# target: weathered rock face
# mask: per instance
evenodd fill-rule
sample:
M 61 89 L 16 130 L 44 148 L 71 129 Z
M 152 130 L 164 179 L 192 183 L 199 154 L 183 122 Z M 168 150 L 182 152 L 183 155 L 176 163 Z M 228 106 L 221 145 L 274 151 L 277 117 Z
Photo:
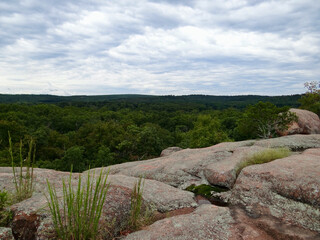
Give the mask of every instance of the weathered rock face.
M 288 224 L 283 223 L 278 219 L 268 216 L 263 216 L 257 219 L 248 216 L 245 211 L 238 207 L 224 208 L 211 205 L 202 205 L 192 213 L 173 217 L 158 221 L 143 230 L 131 234 L 123 239 L 128 240 L 149 240 L 156 239 L 169 240 L 173 239 L 182 240 L 195 240 L 193 239 L 210 240 L 214 239 L 221 240 L 237 240 L 241 239 L 250 240 L 275 240 L 273 239 L 284 240 L 311 239 L 318 239 L 319 235 L 315 232 L 311 232 L 302 228 Z
M 222 161 L 218 163 L 212 163 L 206 166 L 204 173 L 206 178 L 210 184 L 215 185 L 226 187 L 230 189 L 232 188 L 236 180 L 236 171 L 237 165 L 246 159 L 250 155 L 263 150 L 267 148 L 253 146 L 251 147 L 241 147 L 233 151 L 232 155 L 226 158 Z
M 268 215 L 279 219 L 284 223 L 293 224 L 302 228 L 320 232 L 320 159 L 318 155 L 307 152 L 299 155 L 294 155 L 265 164 L 250 166 L 242 170 L 231 193 L 224 194 L 232 205 L 241 205 L 249 213 L 256 217 Z M 311 151 L 320 153 L 320 149 Z
M 178 147 L 170 147 L 165 149 L 161 152 L 160 157 L 168 156 L 171 155 L 171 154 L 182 150 L 182 148 Z
M 251 152 L 258 151 L 259 147 L 267 148 L 288 147 L 294 151 L 298 151 L 310 148 L 315 148 L 320 147 L 320 134 L 314 134 L 312 135 L 294 135 L 277 138 L 262 140 L 253 140 L 238 142 L 227 142 L 218 144 L 211 147 L 200 149 L 186 149 L 173 153 L 168 156 L 142 161 L 125 163 L 116 165 L 110 167 L 110 173 L 136 177 L 143 176 L 149 179 L 153 179 L 170 185 L 182 189 L 194 184 L 198 185 L 203 184 L 210 184 L 223 186 L 231 188 L 235 180 L 235 167 Z
M 293 122 L 289 128 L 285 131 L 279 134 L 283 135 L 303 134 L 319 134 L 320 132 L 320 120 L 317 114 L 314 113 L 307 110 L 297 109 L 292 108 L 290 111 L 296 114 L 298 118 L 298 122 Z
M 141 231 L 127 235 L 126 239 L 216 239 L 245 240 L 262 239 L 320 239 L 320 133 L 310 135 L 293 135 L 272 139 L 225 143 L 202 149 L 184 149 L 159 158 L 144 161 L 132 162 L 111 166 L 108 180 L 110 187 L 103 209 L 100 225 L 100 232 L 104 239 L 109 239 L 126 229 L 130 212 L 130 200 L 133 188 L 140 176 L 145 177 L 143 192 L 143 197 L 145 204 L 157 212 L 160 220 Z M 15 216 L 11 226 L 14 239 L 55 239 L 55 234 L 45 195 L 46 191 L 46 178 L 56 187 L 58 196 L 62 196 L 62 179 L 69 178 L 69 173 L 43 169 L 35 169 L 34 194 L 31 198 L 10 207 Z M 292 156 L 264 164 L 245 167 L 237 178 L 235 173 L 238 164 L 246 160 L 247 156 L 270 147 L 287 147 L 297 152 Z M 227 207 L 218 207 L 210 204 L 204 199 L 195 197 L 193 193 L 181 190 L 194 183 L 198 185 L 202 183 L 227 187 L 230 191 L 215 194 L 227 203 Z M 14 191 L 12 168 L 0 168 L 0 189 L 5 188 L 9 191 Z M 0 237 L 9 235 L 5 239 L 10 239 L 10 229 L 0 230 Z M 72 185 L 77 186 L 78 179 L 81 174 L 72 174 Z M 98 175 L 101 169 L 107 172 L 107 168 L 89 170 L 93 174 Z
M 45 194 L 47 194 L 46 179 L 56 187 L 58 197 L 62 195 L 62 179 L 68 180 L 69 173 L 51 170 L 35 169 L 34 172 L 35 191 L 32 197 L 9 207 L 14 214 L 14 218 L 11 226 L 13 234 L 16 239 L 50 239 L 54 238 L 54 230 L 52 221 L 49 211 Z M 138 178 L 121 175 L 109 175 L 108 180 L 110 184 L 110 188 L 108 192 L 106 201 L 104 205 L 101 220 L 101 228 L 105 235 L 116 235 L 122 230 L 126 228 L 130 211 L 131 197 L 131 193 L 135 183 L 138 181 Z M 161 212 L 166 212 L 172 210 L 188 207 L 196 207 L 197 203 L 194 199 L 194 194 L 190 192 L 180 190 L 166 184 L 152 180 L 145 179 L 143 189 L 143 197 L 146 203 L 154 210 Z M 9 191 L 13 191 L 14 187 L 12 173 L 10 173 L 10 168 L 2 168 L 0 175 L 1 188 L 5 188 Z M 72 183 L 74 187 L 77 186 L 79 174 L 72 174 Z M 98 170 L 94 173 L 98 176 Z
M 229 210 L 226 208 L 222 208 L 211 205 L 202 205 L 194 212 L 190 214 L 173 217 L 161 220 L 148 227 L 147 229 L 129 235 L 125 240 L 140 240 L 155 239 L 170 240 L 174 239 L 179 240 L 187 240 L 200 239 L 204 240 L 221 239 L 230 239 L 231 234 L 230 230 L 234 222 Z

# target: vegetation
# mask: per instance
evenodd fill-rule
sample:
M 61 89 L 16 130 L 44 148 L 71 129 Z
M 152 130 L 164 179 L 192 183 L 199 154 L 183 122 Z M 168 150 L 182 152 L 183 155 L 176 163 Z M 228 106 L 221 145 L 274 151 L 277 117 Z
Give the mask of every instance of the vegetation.
M 5 208 L 6 207 L 10 204 L 8 193 L 8 192 L 4 190 L 0 190 L 0 227 L 8 227 L 8 226 L 11 221 L 13 216 L 11 211 Z
M 129 161 L 142 160 L 159 156 L 162 150 L 170 146 L 178 146 L 184 148 L 206 147 L 224 141 L 241 140 L 251 138 L 260 138 L 262 134 L 258 130 L 250 131 L 253 122 L 248 122 L 248 117 L 257 117 L 258 113 L 250 111 L 257 105 L 257 100 L 269 100 L 278 105 L 272 105 L 272 116 L 285 109 L 282 105 L 297 106 L 297 96 L 273 97 L 246 96 L 224 97 L 194 95 L 177 97 L 171 96 L 162 97 L 133 95 L 127 96 L 103 96 L 83 97 L 32 96 L 14 95 L 6 99 L 16 98 L 21 102 L 28 99 L 36 103 L 20 103 L 0 104 L 0 158 L 0 166 L 11 166 L 10 154 L 8 152 L 8 131 L 10 131 L 12 142 L 14 161 L 15 165 L 20 165 L 19 156 L 19 140 L 26 142 L 32 139 L 37 143 L 37 161 L 34 167 L 48 168 L 65 171 L 70 171 L 73 164 L 73 172 L 81 172 L 90 168 L 111 165 Z M 22 153 L 27 154 L 28 146 L 22 146 Z M 254 104 L 246 108 L 249 103 Z M 272 135 L 277 134 L 272 130 Z M 49 103 L 44 104 L 40 101 Z
M 207 198 L 211 198 L 212 196 L 212 192 L 216 192 L 218 193 L 227 191 L 228 189 L 216 186 L 214 186 L 203 184 L 197 186 L 194 184 L 191 185 L 184 190 L 190 191 L 196 194 L 196 195 L 200 195 Z
M 238 176 L 243 168 L 245 168 L 245 167 L 257 164 L 261 164 L 270 162 L 274 160 L 283 158 L 288 157 L 291 153 L 289 149 L 287 148 L 276 148 L 274 149 L 270 148 L 256 153 L 250 156 L 245 160 L 238 164 L 238 166 L 236 168 L 236 175 Z
M 33 192 L 33 164 L 35 161 L 35 152 L 36 150 L 32 138 L 29 142 L 28 154 L 24 160 L 22 152 L 23 143 L 22 145 L 22 140 L 20 140 L 19 155 L 20 166 L 18 172 L 15 166 L 14 160 L 12 143 L 10 133 L 9 134 L 9 151 L 10 155 L 13 174 L 13 178 L 15 186 L 16 192 L 14 196 L 15 200 L 15 201 L 19 202 L 23 200 L 31 197 Z M 24 172 L 25 169 L 25 174 Z
M 312 82 L 306 82 L 305 84 L 305 88 L 307 88 L 307 91 L 305 95 L 301 97 L 302 98 L 298 101 L 301 103 L 301 108 L 304 109 L 311 111 L 319 115 L 320 117 L 320 82 L 314 81 Z
M 107 183 L 108 174 L 104 175 L 101 169 L 99 177 L 93 180 L 89 170 L 85 183 L 82 183 L 81 174 L 78 180 L 77 190 L 74 190 L 72 180 L 72 173 L 71 171 L 68 183 L 63 182 L 63 199 L 61 203 L 54 187 L 47 181 L 49 195 L 47 197 L 54 225 L 59 239 L 67 240 L 70 239 L 84 240 L 91 239 L 96 239 L 98 232 L 98 226 L 103 207 L 107 194 L 109 186 Z
M 273 104 L 268 102 L 264 103 L 260 102 L 257 104 L 248 106 L 245 111 L 241 119 L 239 120 L 237 129 L 240 135 L 244 139 L 267 138 L 274 137 L 277 135 L 277 131 L 283 131 L 288 129 L 289 124 L 298 119 L 295 114 L 289 111 L 289 107 L 284 107 L 278 108 Z
M 138 181 L 135 183 L 131 196 L 130 216 L 129 219 L 129 229 L 130 231 L 134 231 L 138 230 L 142 227 L 150 224 L 152 221 L 153 214 L 151 209 L 145 206 L 144 205 L 142 196 L 144 184 L 144 180 L 141 176 Z

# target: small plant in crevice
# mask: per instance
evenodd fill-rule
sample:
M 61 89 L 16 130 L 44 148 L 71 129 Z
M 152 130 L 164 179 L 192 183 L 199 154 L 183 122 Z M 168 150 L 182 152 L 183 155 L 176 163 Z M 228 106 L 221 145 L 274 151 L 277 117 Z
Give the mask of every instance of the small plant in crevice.
M 0 190 L 0 227 L 8 227 L 13 217 L 13 213 L 9 210 L 5 208 L 5 207 L 9 205 L 9 199 L 8 192 L 5 190 Z
M 279 159 L 287 157 L 291 155 L 291 153 L 290 149 L 286 148 L 269 148 L 262 151 L 253 154 L 249 156 L 243 161 L 239 163 L 236 167 L 236 176 L 238 176 L 243 168 L 244 168 L 251 165 L 267 163 L 277 159 Z
M 211 202 L 212 204 L 220 206 L 227 206 L 228 204 L 215 194 L 225 192 L 231 190 L 227 188 L 219 186 L 215 186 L 203 184 L 197 186 L 194 184 L 193 184 L 184 189 L 187 191 L 193 192 L 195 195 L 199 195 L 205 198 Z
M 153 220 L 153 212 L 151 208 L 152 207 L 147 207 L 144 205 L 144 201 L 142 196 L 144 185 L 144 180 L 141 176 L 137 182 L 136 182 L 132 191 L 131 198 L 130 212 L 129 221 L 129 229 L 130 231 L 134 231 L 138 230 L 142 227 L 151 224 Z
M 30 140 L 28 146 L 29 146 L 27 155 L 24 159 L 22 152 L 23 145 L 22 140 L 20 140 L 19 151 L 19 162 L 20 166 L 15 168 L 15 163 L 14 158 L 12 142 L 11 138 L 10 133 L 8 133 L 9 137 L 9 152 L 11 160 L 12 169 L 13 175 L 13 179 L 16 191 L 13 197 L 14 201 L 19 202 L 23 200 L 31 197 L 33 192 L 33 182 L 34 178 L 33 173 L 33 165 L 35 161 L 35 157 L 36 149 L 33 139 Z M 25 174 L 24 172 L 25 169 Z
M 212 197 L 212 193 L 214 192 L 218 193 L 228 191 L 229 189 L 222 187 L 214 186 L 203 184 L 197 186 L 194 184 L 191 185 L 184 190 L 190 191 L 196 194 L 196 195 L 200 195 L 204 197 L 208 198 Z
M 82 240 L 93 239 L 97 239 L 99 227 L 99 222 L 102 212 L 103 205 L 105 201 L 110 184 L 107 184 L 108 173 L 104 175 L 102 170 L 97 178 L 91 175 L 89 170 L 84 184 L 80 174 L 76 188 L 72 186 L 72 170 L 67 183 L 63 180 L 62 187 L 63 187 L 62 198 L 58 197 L 55 187 L 50 184 L 48 180 L 47 181 L 48 192 L 49 196 L 46 196 L 56 232 L 59 239 L 67 240 L 72 239 Z

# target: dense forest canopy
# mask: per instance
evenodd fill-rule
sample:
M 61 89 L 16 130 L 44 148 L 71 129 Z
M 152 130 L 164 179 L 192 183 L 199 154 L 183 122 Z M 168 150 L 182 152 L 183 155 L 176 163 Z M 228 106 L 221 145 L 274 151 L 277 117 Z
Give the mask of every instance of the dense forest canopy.
M 124 162 L 146 159 L 159 156 L 161 150 L 170 146 L 178 146 L 185 148 L 206 147 L 224 141 L 240 140 L 259 137 L 259 126 L 253 131 L 248 131 L 247 117 L 258 116 L 253 110 L 266 108 L 271 109 L 270 120 L 274 118 L 280 112 L 285 112 L 291 107 L 298 107 L 301 95 L 269 97 L 265 96 L 206 96 L 202 95 L 180 96 L 113 95 L 99 96 L 77 96 L 65 97 L 46 95 L 0 95 L 0 165 L 5 166 L 10 165 L 8 154 L 8 131 L 10 132 L 17 154 L 20 138 L 25 143 L 23 151 L 27 151 L 27 142 L 32 138 L 36 140 L 37 154 L 36 166 L 68 171 L 73 164 L 74 171 L 82 171 L 88 168 L 103 166 Z M 268 104 L 258 103 L 259 101 L 268 102 Z M 270 131 L 269 135 L 277 134 Z

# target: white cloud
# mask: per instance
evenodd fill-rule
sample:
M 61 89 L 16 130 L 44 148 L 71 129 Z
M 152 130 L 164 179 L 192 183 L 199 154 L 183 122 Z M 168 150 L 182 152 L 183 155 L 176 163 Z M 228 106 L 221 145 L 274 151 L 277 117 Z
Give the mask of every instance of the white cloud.
M 127 0 L 111 1 L 43 1 L 25 0 L 0 3 L 0 92 L 20 93 L 24 91 L 29 93 L 92 94 L 125 93 L 173 94 L 286 94 L 303 92 L 303 82 L 319 79 L 320 30 L 316 27 L 319 20 L 320 3 L 309 0 L 262 1 L 226 0 L 151 1 L 145 0 L 131 1 Z

